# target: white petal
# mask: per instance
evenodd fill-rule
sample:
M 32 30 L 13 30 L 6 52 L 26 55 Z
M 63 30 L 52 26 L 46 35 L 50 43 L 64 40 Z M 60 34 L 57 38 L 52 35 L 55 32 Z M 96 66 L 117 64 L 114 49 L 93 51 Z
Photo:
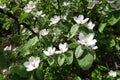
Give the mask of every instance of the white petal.
M 29 62 L 34 62 L 35 58 L 36 57 L 31 56 L 29 59 Z
M 98 40 L 94 39 L 90 41 L 87 43 L 90 45 L 95 45 L 97 41 Z
M 27 71 L 31 71 L 35 69 L 36 68 L 31 67 L 33 68 L 27 68 Z
M 79 19 L 75 16 L 74 18 L 73 16 L 74 21 L 78 24 L 80 24 L 80 23 Z
M 40 63 L 40 59 L 41 58 L 37 57 L 35 58 L 35 62 L 39 64 Z
M 99 48 L 97 46 L 93 46 L 92 49 L 94 50 Z
M 87 26 L 89 30 L 90 29 L 93 29 L 95 26 L 95 24 L 94 24 L 90 21 Z
M 83 20 L 84 18 L 84 16 L 82 15 L 80 15 L 78 16 L 79 20 Z
M 81 40 L 85 39 L 85 37 L 83 33 L 81 33 L 80 32 L 79 37 L 80 42 Z
M 86 37 L 88 41 L 90 41 L 94 38 L 94 34 L 93 33 L 89 33 Z
M 49 52 L 47 51 L 43 51 L 46 56 L 50 56 Z
M 53 49 L 53 54 L 55 52 L 56 48 L 54 46 Z
M 59 54 L 63 52 L 61 51 L 55 51 L 55 54 Z
M 85 18 L 87 19 L 82 20 L 81 24 L 82 24 L 86 23 L 89 19 L 90 18 Z
M 24 65 L 27 69 L 27 71 L 32 71 L 33 70 L 33 66 L 29 63 L 31 62 L 25 62 Z
M 30 63 L 28 62 L 24 62 L 24 65 L 25 67 L 29 67 Z
M 61 52 L 64 52 L 68 51 L 68 48 L 66 48 Z

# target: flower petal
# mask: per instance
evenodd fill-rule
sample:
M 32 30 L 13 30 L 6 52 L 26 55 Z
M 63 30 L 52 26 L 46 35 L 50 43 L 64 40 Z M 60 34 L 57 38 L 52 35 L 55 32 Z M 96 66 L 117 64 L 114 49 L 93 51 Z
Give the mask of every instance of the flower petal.
M 83 33 L 81 33 L 80 32 L 79 37 L 80 42 L 81 40 L 85 39 L 85 37 Z
M 88 41 L 90 41 L 94 38 L 94 34 L 93 33 L 89 33 L 86 37 Z

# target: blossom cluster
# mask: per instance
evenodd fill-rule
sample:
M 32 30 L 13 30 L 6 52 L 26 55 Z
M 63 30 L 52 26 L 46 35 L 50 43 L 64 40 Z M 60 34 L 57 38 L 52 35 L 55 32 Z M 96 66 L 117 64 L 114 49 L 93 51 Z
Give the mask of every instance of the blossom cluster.
M 66 52 L 68 49 L 67 43 L 62 44 L 61 42 L 59 45 L 59 50 L 57 52 L 55 47 L 48 47 L 48 48 L 47 52 L 46 50 L 44 51 L 43 51 L 46 56 L 50 56 L 56 54 L 60 54 Z
M 96 39 L 92 39 L 94 38 L 94 34 L 93 33 L 89 33 L 86 37 L 81 31 L 79 35 L 79 39 L 78 41 L 81 45 L 85 45 L 85 46 L 93 48 L 91 49 L 96 49 L 99 47 L 95 46 L 95 45 L 97 41 Z M 77 16 L 79 17 L 74 16 L 76 17 L 73 17 L 75 22 L 78 24 L 83 24 L 88 23 L 86 22 L 90 19 L 88 18 L 84 19 L 84 16 L 82 15 Z M 95 23 L 94 25 L 91 21 L 87 24 L 87 28 L 91 30 L 95 27 Z

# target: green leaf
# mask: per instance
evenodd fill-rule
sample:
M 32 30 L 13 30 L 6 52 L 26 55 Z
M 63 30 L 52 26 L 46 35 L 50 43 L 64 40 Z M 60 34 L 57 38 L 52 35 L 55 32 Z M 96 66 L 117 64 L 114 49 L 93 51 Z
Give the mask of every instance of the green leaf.
M 108 71 L 108 68 L 104 66 L 100 65 L 98 67 L 99 70 L 103 70 L 106 71 L 104 70 Z
M 110 42 L 110 47 L 116 46 L 114 45 L 116 44 L 114 39 L 113 38 Z
M 30 39 L 26 44 L 21 47 L 20 51 L 23 52 L 28 52 L 31 47 L 35 45 L 38 41 L 38 37 L 33 37 L 35 38 Z
M 65 57 L 67 64 L 72 64 L 73 60 L 73 52 L 72 51 L 70 52 L 69 50 L 69 52 L 65 54 Z
M 108 23 L 111 25 L 113 25 L 117 23 L 120 19 L 120 14 L 119 16 L 120 12 L 120 11 L 114 11 L 110 13 L 108 17 Z
M 54 58 L 50 57 L 51 58 L 47 58 L 49 59 L 47 60 L 49 64 L 49 65 L 53 65 L 55 61 Z
M 71 43 L 67 46 L 70 48 L 76 48 L 79 44 L 77 41 L 72 43 Z
M 78 77 L 76 77 L 72 80 L 81 80 L 81 78 L 77 76 Z
M 82 49 L 81 45 L 80 45 L 76 48 L 75 53 L 75 57 L 77 58 L 81 57 L 84 51 Z
M 72 26 L 70 32 L 70 36 L 71 34 L 70 38 L 71 38 L 76 35 L 77 32 L 79 28 L 79 26 L 80 25 L 76 24 Z
M 24 13 L 20 15 L 19 21 L 22 22 L 28 15 L 28 13 Z
M 62 66 L 65 60 L 65 57 L 63 55 L 59 55 L 61 56 L 58 56 L 58 63 L 61 67 Z
M 77 59 L 79 66 L 84 70 L 88 70 L 91 66 L 93 62 L 94 57 L 92 57 L 94 56 L 89 53 L 87 53 L 83 58 L 79 59 Z
M 27 72 L 24 66 L 20 65 L 13 67 L 12 70 L 15 74 L 19 75 L 19 76 L 24 78 L 28 76 Z
M 99 28 L 98 27 L 99 32 L 101 32 L 102 33 L 107 24 L 108 23 L 100 23 Z
M 37 69 L 35 73 L 35 76 L 36 80 L 44 80 L 44 75 L 43 70 Z
M 120 76 L 120 70 L 116 70 L 118 76 Z
M 0 74 L 0 80 L 5 80 L 7 79 L 4 79 L 4 76 Z
M 11 23 L 12 22 L 8 20 L 8 22 L 4 23 L 2 27 L 6 30 L 8 30 L 10 27 Z
M 21 9 L 17 7 L 13 7 L 12 10 L 13 13 L 17 11 L 18 10 L 19 10 Z
M 108 22 L 111 26 L 112 25 L 116 24 L 120 19 L 120 17 L 116 18 L 113 16 L 108 20 Z

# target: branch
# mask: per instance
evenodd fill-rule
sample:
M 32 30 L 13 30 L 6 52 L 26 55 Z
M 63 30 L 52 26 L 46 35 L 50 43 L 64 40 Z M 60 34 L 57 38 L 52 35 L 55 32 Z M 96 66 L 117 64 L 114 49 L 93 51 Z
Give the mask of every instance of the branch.
M 17 22 L 19 30 L 20 28 L 20 26 L 21 24 L 25 26 L 24 27 L 28 29 L 30 31 L 35 35 L 37 35 L 37 33 L 36 33 L 31 29 L 29 25 L 25 23 L 19 23 L 18 18 L 14 15 L 11 13 L 7 11 L 4 11 L 4 10 L 0 8 L 0 13 L 1 13 L 8 16 L 9 17 L 13 19 Z
M 22 25 L 30 31 L 35 35 L 39 35 L 33 31 L 28 24 L 24 23 L 20 23 L 20 25 Z

